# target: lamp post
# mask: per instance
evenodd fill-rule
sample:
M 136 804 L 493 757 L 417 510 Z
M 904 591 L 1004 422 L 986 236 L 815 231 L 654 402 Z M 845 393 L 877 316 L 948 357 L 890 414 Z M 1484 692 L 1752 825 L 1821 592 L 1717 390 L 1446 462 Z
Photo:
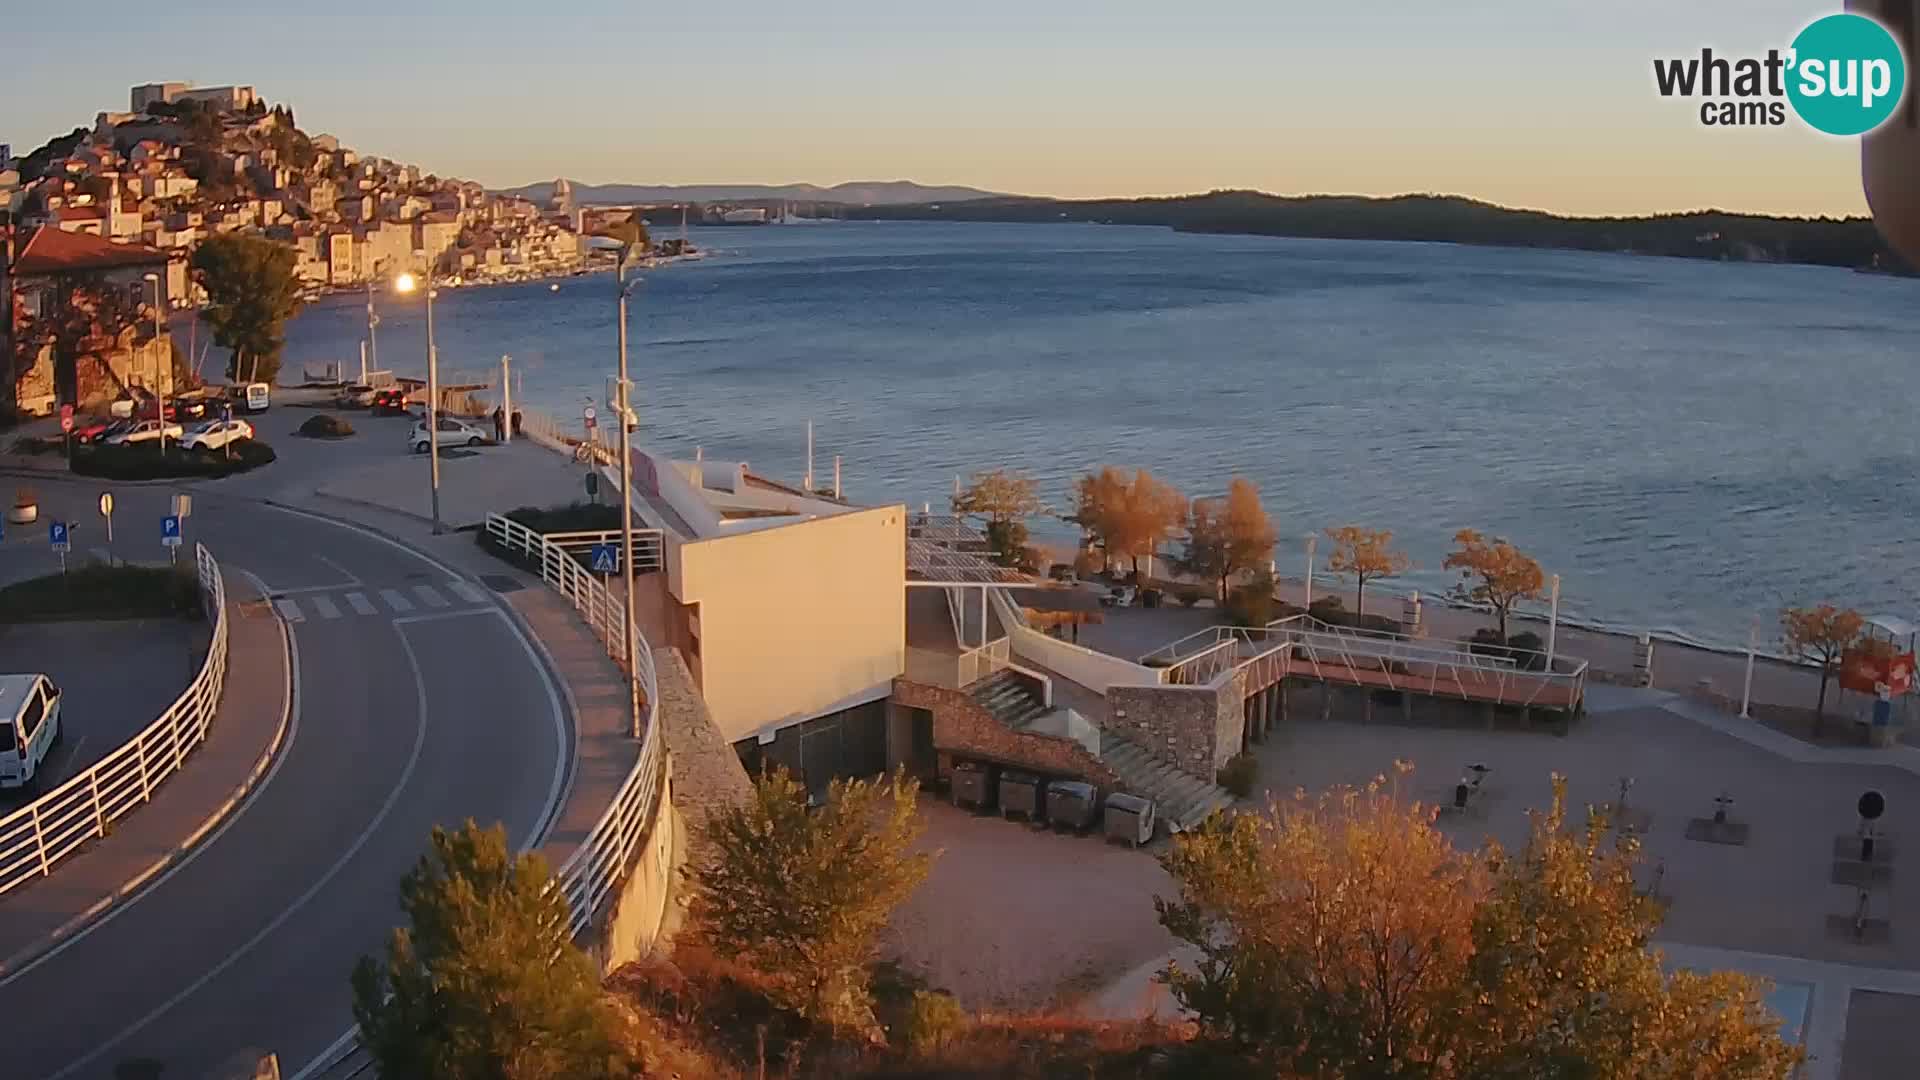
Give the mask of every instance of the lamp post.
M 1305 607 L 1310 615 L 1313 599 L 1314 566 L 1317 543 L 1317 534 L 1309 534 L 1306 540 L 1307 565 L 1305 583 Z
M 637 664 L 634 608 L 635 594 L 634 551 L 632 521 L 632 499 L 631 436 L 634 424 L 630 404 L 627 311 L 629 297 L 638 280 L 629 285 L 626 275 L 629 263 L 633 255 L 645 253 L 637 237 L 625 239 L 620 249 L 616 272 L 618 343 L 617 409 L 620 433 L 620 449 L 622 565 L 624 584 L 624 629 L 629 668 L 631 725 L 634 738 L 642 737 Z
M 367 302 L 366 307 L 368 336 L 365 360 L 370 360 L 374 369 L 378 370 L 376 329 L 380 321 L 375 306 L 375 284 L 379 277 L 382 261 L 375 265 L 373 276 L 369 278 L 367 285 Z M 367 364 L 363 363 L 363 383 Z
M 434 335 L 433 308 L 433 278 L 430 266 L 420 281 L 410 272 L 403 272 L 394 279 L 394 288 L 401 293 L 410 293 L 416 288 L 422 288 L 425 298 L 428 366 L 427 441 L 430 459 L 431 510 L 432 532 L 437 535 L 443 532 L 440 511 L 440 474 L 438 458 L 438 413 L 437 348 Z
M 157 273 L 149 272 L 143 275 L 144 280 L 151 284 L 153 292 L 155 347 L 158 354 L 154 376 L 154 389 L 160 395 L 157 407 L 157 419 L 159 423 L 159 446 L 163 455 L 166 445 L 166 421 L 165 412 L 166 402 L 172 391 L 170 346 L 165 344 L 164 315 L 160 277 Z M 160 392 L 160 370 L 163 366 L 167 370 L 166 391 Z

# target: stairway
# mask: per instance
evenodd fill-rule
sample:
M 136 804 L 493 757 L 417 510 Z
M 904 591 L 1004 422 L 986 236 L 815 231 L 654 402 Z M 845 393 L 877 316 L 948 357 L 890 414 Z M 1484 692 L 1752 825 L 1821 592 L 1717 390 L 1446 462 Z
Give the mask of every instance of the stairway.
M 1010 670 L 1002 670 L 973 684 L 968 691 L 975 701 L 988 710 L 996 720 L 1013 730 L 1021 730 L 1035 720 L 1052 711 Z
M 1154 800 L 1170 831 L 1179 832 L 1196 827 L 1209 816 L 1232 805 L 1235 800 L 1232 794 L 1211 782 L 1169 765 L 1153 756 L 1138 744 L 1111 732 L 1103 731 L 1101 737 L 1101 760 L 1115 772 L 1131 793 Z

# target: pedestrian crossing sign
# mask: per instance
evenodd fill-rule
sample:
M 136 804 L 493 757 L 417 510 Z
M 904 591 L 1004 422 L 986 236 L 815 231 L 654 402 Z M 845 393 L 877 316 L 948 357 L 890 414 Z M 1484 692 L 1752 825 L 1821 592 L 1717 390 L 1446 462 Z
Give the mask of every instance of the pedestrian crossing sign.
M 608 574 L 616 572 L 619 560 L 616 545 L 609 543 L 593 544 L 591 551 L 590 565 L 592 570 L 597 573 Z

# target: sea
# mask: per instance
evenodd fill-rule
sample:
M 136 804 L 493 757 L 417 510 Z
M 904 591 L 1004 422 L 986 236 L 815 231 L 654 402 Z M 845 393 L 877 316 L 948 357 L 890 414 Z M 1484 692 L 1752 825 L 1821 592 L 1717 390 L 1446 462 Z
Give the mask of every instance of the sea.
M 646 270 L 630 304 L 631 359 L 643 442 L 681 456 L 749 462 L 757 472 L 797 482 L 806 470 L 806 424 L 815 425 L 815 483 L 828 484 L 837 454 L 850 500 L 944 507 L 956 477 L 1003 466 L 1032 474 L 1054 508 L 1066 508 L 1075 476 L 1103 465 L 1147 468 L 1197 497 L 1222 492 L 1234 475 L 1256 481 L 1283 537 L 1276 558 L 1283 577 L 1305 572 L 1305 536 L 1343 523 L 1390 529 L 1417 567 L 1385 587 L 1443 594 L 1456 579 L 1441 566 L 1454 532 L 1469 527 L 1510 539 L 1562 578 L 1563 620 L 1741 649 L 1756 619 L 1770 642 L 1781 605 L 1829 602 L 1912 619 L 1920 615 L 1920 445 L 1914 401 L 1920 380 L 1920 281 L 1825 268 L 1450 245 L 1183 234 L 1151 226 L 824 222 L 692 230 L 707 258 Z M 443 382 L 496 380 L 501 355 L 511 355 L 520 401 L 568 419 L 604 396 L 616 363 L 615 288 L 606 275 L 441 291 L 433 309 Z M 289 325 L 286 372 L 338 363 L 357 372 L 366 298 L 350 294 L 316 302 Z M 376 365 L 406 376 L 425 371 L 424 312 L 418 297 L 380 296 Z M 1036 536 L 1069 538 L 1069 526 L 1040 522 Z

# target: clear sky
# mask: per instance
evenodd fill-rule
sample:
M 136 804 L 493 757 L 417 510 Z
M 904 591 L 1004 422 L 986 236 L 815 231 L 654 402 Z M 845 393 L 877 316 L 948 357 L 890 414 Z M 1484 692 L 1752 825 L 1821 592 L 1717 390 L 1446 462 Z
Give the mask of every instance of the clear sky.
M 665 4 L 625 0 L 288 3 L 284 1 L 27 4 L 6 14 L 0 81 L 0 136 L 20 153 L 125 102 L 130 84 L 166 80 L 253 84 L 271 100 L 292 104 L 303 129 L 332 132 L 354 148 L 500 187 L 563 176 L 589 182 L 700 183 L 910 179 L 1054 196 L 1173 194 L 1236 186 L 1285 193 L 1447 192 L 1567 213 L 1631 213 L 1711 207 L 1776 213 L 1863 213 L 1855 141 L 1826 138 L 1803 127 L 1703 128 L 1695 106 L 1654 93 L 1652 58 L 1784 48 L 1802 24 L 1840 8 L 1839 0 L 1326 0 L 973 0 L 935 5 L 909 0 Z

